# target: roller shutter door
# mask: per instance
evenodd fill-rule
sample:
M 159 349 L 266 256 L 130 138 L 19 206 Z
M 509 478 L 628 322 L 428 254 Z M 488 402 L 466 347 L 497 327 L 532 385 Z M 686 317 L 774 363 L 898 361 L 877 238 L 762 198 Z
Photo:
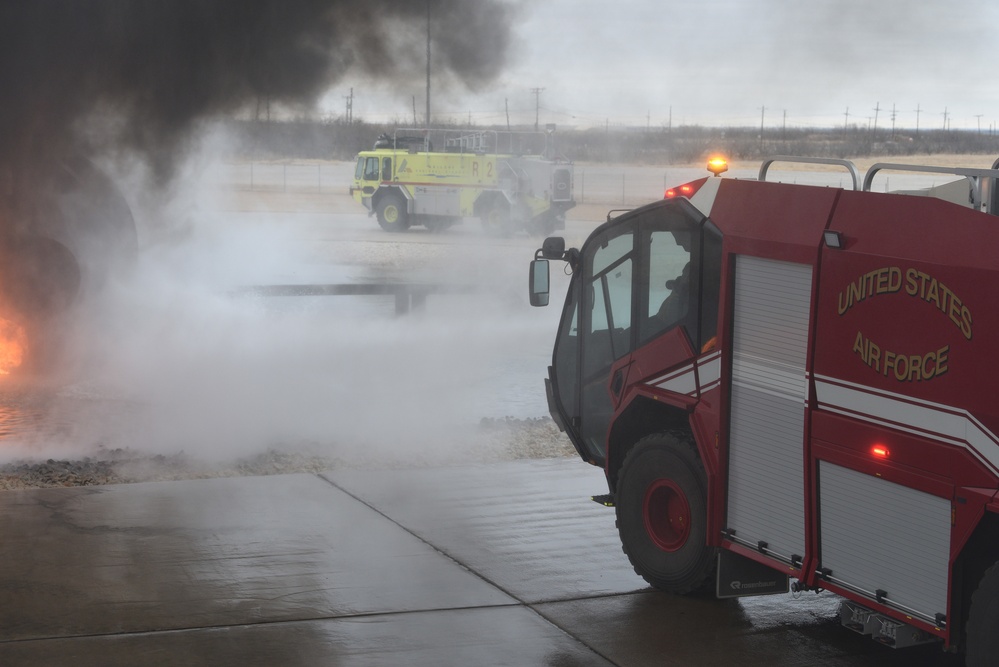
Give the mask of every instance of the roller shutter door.
M 804 555 L 804 509 L 803 450 L 805 405 L 807 398 L 806 364 L 812 285 L 812 266 L 739 255 L 736 260 L 734 328 L 727 526 L 737 541 L 752 546 L 765 541 L 768 550 L 787 559 Z
M 831 569 L 830 580 L 850 587 L 874 599 L 878 590 L 885 591 L 888 603 L 917 613 L 932 623 L 937 614 L 946 613 L 950 546 L 951 505 L 948 500 L 823 461 L 819 465 L 820 551 L 822 568 Z

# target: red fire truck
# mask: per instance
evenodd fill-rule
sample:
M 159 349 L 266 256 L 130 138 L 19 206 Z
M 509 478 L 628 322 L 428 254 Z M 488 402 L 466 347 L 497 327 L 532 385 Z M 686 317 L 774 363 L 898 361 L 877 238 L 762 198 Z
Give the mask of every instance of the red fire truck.
M 580 249 L 566 249 L 562 238 L 547 239 L 530 267 L 532 305 L 548 302 L 548 260 L 565 260 L 573 271 L 546 383 L 550 412 L 585 461 L 604 469 L 610 492 L 594 499 L 614 507 L 623 547 L 638 574 L 658 589 L 684 595 L 713 585 L 719 597 L 825 589 L 843 597 L 840 616 L 846 626 L 897 648 L 935 640 L 965 653 L 968 665 L 995 664 L 999 651 L 999 290 L 999 160 L 990 170 L 875 164 L 863 177 L 850 161 L 779 157 L 765 161 L 757 179 L 703 178 L 668 191 L 665 199 L 620 215 L 594 230 Z M 848 170 L 853 187 L 820 187 L 768 181 L 768 169 L 775 161 L 836 164 Z M 949 174 L 948 184 L 917 193 L 872 193 L 874 175 L 883 170 Z

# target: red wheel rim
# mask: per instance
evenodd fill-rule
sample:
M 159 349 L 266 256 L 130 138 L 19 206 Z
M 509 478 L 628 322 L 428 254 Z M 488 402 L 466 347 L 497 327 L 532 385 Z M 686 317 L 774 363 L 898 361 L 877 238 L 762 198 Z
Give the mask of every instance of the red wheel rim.
M 668 552 L 676 551 L 684 545 L 690 533 L 690 510 L 685 494 L 672 479 L 659 479 L 652 483 L 646 491 L 643 506 L 643 513 L 646 532 L 655 544 L 661 549 Z

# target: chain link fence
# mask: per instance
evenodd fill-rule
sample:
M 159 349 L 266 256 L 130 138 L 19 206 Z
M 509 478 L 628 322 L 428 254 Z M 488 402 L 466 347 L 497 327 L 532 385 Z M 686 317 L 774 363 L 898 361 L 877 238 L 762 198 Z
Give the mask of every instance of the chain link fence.
M 347 194 L 353 178 L 354 163 L 341 162 L 295 162 L 256 161 L 227 163 L 212 169 L 211 178 L 215 186 L 240 190 Z M 661 198 L 665 188 L 707 175 L 703 168 L 582 165 L 574 165 L 574 191 L 577 204 L 633 205 Z

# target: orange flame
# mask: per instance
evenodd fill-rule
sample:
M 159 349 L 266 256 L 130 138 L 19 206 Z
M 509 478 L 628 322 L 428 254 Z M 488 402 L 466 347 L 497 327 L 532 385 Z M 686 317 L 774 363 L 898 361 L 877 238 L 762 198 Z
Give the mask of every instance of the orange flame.
M 27 336 L 24 328 L 16 323 L 0 317 L 0 376 L 7 375 L 21 365 L 27 348 Z

